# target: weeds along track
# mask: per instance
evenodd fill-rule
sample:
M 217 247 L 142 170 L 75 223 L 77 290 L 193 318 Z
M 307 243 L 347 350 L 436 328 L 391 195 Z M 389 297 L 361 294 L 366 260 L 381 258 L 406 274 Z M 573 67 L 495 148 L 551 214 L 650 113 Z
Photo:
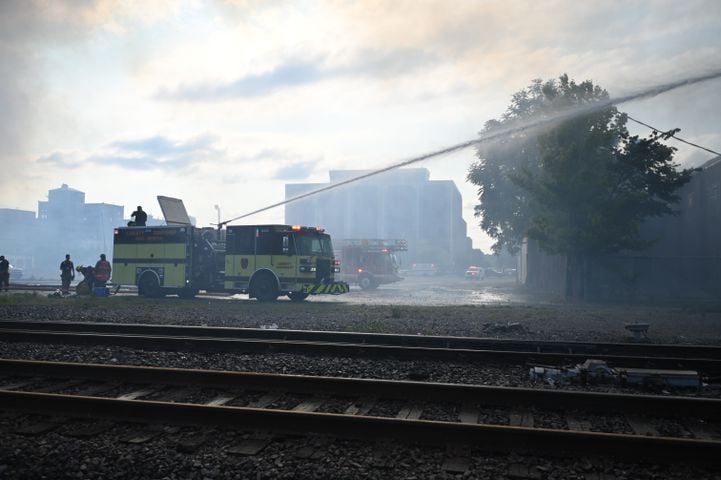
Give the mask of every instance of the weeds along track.
M 469 446 L 495 451 L 543 452 L 566 455 L 595 454 L 626 458 L 694 462 L 713 462 L 721 458 L 721 400 L 681 397 L 630 395 L 449 384 L 250 373 L 34 361 L 0 360 L 0 405 L 3 410 L 76 418 L 219 427 L 277 433 L 306 434 L 317 433 L 343 437 L 379 440 L 395 439 L 414 443 Z
M 276 352 L 347 357 L 388 358 L 467 362 L 488 362 L 500 364 L 515 364 L 534 363 L 546 365 L 562 365 L 580 363 L 590 358 L 605 360 L 609 365 L 633 368 L 680 369 L 694 369 L 703 375 L 716 376 L 721 375 L 721 347 L 708 346 L 629 343 L 560 342 L 485 338 L 449 337 L 318 331 L 121 324 L 113 323 L 17 321 L 0 321 L 0 337 L 1 341 L 85 345 L 109 345 L 143 349 L 246 353 Z

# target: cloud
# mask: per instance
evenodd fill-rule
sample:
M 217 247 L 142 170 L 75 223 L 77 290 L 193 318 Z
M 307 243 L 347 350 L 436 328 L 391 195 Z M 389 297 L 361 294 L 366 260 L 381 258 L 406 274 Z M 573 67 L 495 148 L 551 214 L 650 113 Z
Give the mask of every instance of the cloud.
M 162 99 L 178 99 L 190 101 L 214 101 L 232 98 L 253 98 L 271 94 L 280 90 L 314 84 L 331 79 L 345 77 L 382 77 L 412 73 L 422 66 L 430 64 L 436 60 L 435 54 L 417 48 L 402 48 L 388 50 L 362 49 L 354 54 L 352 59 L 336 65 L 327 65 L 325 61 L 311 59 L 303 61 L 293 60 L 283 63 L 264 73 L 247 75 L 230 82 L 212 84 L 208 83 L 181 86 L 176 91 L 162 90 L 156 95 Z
M 308 178 L 322 162 L 322 157 L 293 152 L 285 149 L 266 148 L 248 155 L 236 155 L 225 159 L 219 167 L 225 173 L 220 177 L 222 182 L 226 184 L 245 183 L 261 180 L 302 180 Z
M 82 166 L 83 164 L 79 159 L 75 153 L 55 152 L 46 156 L 36 159 L 36 163 L 43 165 L 47 165 L 58 168 L 69 169 L 75 169 Z
M 313 171 L 318 162 L 315 161 L 307 161 L 303 162 L 295 162 L 278 168 L 273 178 L 280 180 L 300 180 L 308 178 Z
M 217 100 L 231 98 L 249 98 L 263 96 L 283 88 L 299 86 L 316 82 L 329 75 L 318 70 L 317 66 L 310 62 L 293 62 L 282 65 L 262 74 L 247 75 L 229 83 L 215 84 L 199 84 L 187 86 L 182 86 L 172 94 L 162 90 L 158 95 L 159 98 L 174 98 L 193 101 Z
M 152 155 L 162 158 L 173 156 L 181 156 L 215 151 L 213 144 L 217 141 L 217 137 L 209 134 L 205 134 L 185 142 L 181 142 L 173 141 L 163 136 L 156 136 L 132 140 L 116 141 L 111 145 L 119 150 L 135 154 L 143 154 Z
M 209 134 L 205 134 L 186 141 L 175 141 L 163 136 L 158 136 L 136 139 L 115 141 L 102 151 L 90 154 L 81 159 L 79 155 L 56 152 L 37 159 L 35 163 L 53 166 L 57 168 L 77 168 L 84 165 L 112 166 L 137 171 L 151 169 L 157 169 L 171 171 L 184 170 L 209 158 L 215 158 L 223 155 L 223 151 L 216 147 L 217 137 Z

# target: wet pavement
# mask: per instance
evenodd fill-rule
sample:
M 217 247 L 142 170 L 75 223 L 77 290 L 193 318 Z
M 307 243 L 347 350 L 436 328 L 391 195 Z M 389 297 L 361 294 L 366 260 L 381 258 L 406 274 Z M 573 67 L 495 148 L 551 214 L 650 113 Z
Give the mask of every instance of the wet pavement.
M 457 276 L 429 276 L 407 277 L 400 281 L 392 284 L 382 285 L 377 290 L 363 290 L 355 285 L 351 286 L 351 291 L 347 294 L 336 296 L 327 296 L 319 297 L 312 301 L 322 301 L 358 304 L 391 305 L 440 305 L 495 304 L 525 302 L 529 301 L 526 297 L 518 292 L 518 288 L 515 278 L 506 277 L 478 280 L 467 279 Z

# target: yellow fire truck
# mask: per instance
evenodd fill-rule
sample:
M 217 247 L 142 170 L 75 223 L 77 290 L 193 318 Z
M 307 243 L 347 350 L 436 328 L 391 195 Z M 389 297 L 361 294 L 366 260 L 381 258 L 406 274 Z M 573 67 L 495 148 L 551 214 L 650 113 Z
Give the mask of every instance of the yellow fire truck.
M 302 301 L 310 295 L 348 293 L 348 283 L 334 280 L 334 274 L 339 272 L 339 265 L 335 260 L 330 236 L 319 228 L 282 225 L 255 225 L 229 226 L 225 229 L 197 228 L 185 221 L 170 221 L 167 210 L 163 208 L 168 226 L 133 226 L 117 228 L 114 233 L 113 283 L 117 285 L 137 285 L 139 295 L 150 297 L 177 294 L 183 297 L 192 297 L 200 290 L 211 292 L 244 293 L 261 301 L 272 301 L 285 294 L 293 301 Z M 159 197 L 162 208 L 164 200 L 176 200 Z

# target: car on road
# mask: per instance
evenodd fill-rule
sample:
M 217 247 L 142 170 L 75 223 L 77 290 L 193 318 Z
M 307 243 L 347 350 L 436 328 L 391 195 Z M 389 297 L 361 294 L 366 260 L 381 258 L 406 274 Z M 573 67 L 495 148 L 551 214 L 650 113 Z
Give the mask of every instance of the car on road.
M 482 267 L 474 266 L 469 266 L 465 273 L 465 278 L 468 279 L 479 280 L 485 278 L 485 271 Z

